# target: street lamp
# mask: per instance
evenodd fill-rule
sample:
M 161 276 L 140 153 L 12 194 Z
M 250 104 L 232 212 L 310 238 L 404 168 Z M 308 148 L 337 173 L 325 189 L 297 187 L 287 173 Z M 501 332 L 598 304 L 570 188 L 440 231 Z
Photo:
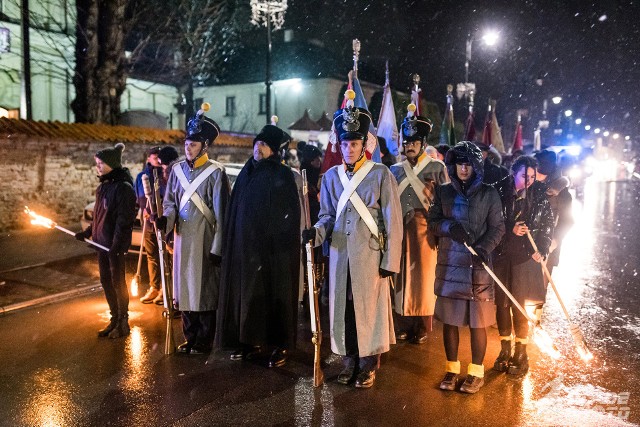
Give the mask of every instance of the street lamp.
M 284 23 L 284 18 L 287 7 L 287 0 L 250 0 L 250 5 L 252 10 L 251 23 L 257 26 L 265 26 L 267 30 L 267 46 L 265 83 L 266 87 L 265 104 L 266 102 L 266 123 L 269 124 L 271 120 L 271 54 L 272 48 L 271 31 L 280 29 Z
M 557 105 L 562 101 L 562 97 L 558 96 L 556 96 L 552 98 L 552 102 L 556 105 Z
M 466 46 L 465 69 L 465 83 L 469 83 L 469 65 L 471 60 L 472 48 L 473 42 L 477 40 L 473 36 L 469 35 L 466 41 Z M 487 46 L 494 46 L 497 42 L 499 38 L 499 33 L 495 31 L 491 30 L 485 33 L 481 38 Z
M 566 110 L 564 113 L 565 117 L 567 117 L 567 118 L 571 117 L 573 112 L 571 111 L 573 110 Z

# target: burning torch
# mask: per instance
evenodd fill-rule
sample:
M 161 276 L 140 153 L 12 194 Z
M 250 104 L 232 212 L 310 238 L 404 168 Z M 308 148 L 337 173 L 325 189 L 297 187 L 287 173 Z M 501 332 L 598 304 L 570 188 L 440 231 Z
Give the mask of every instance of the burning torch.
M 76 233 L 60 226 L 52 220 L 43 216 L 37 214 L 26 206 L 25 207 L 24 211 L 31 219 L 31 225 L 38 225 L 50 229 L 54 228 L 59 230 L 72 236 L 75 236 Z M 85 237 L 84 241 L 105 251 L 109 253 L 109 248 L 95 242 L 86 238 Z
M 505 294 L 511 301 L 514 305 L 533 326 L 533 337 L 539 349 L 555 359 L 559 358 L 561 354 L 553 342 L 552 338 L 549 335 L 538 323 L 533 320 L 522 306 L 508 290 L 505 286 L 490 268 L 483 262 L 482 263 L 484 268 L 499 286 Z M 474 256 L 478 256 L 475 250 L 465 242 L 465 246 Z
M 579 327 L 577 324 L 572 323 L 571 318 L 558 291 L 544 260 L 542 260 L 540 264 L 545 275 L 548 279 L 556 296 L 566 318 L 569 323 L 569 331 L 574 341 L 575 346 L 578 353 L 584 362 L 588 362 L 593 359 L 593 355 L 590 351 Z M 538 252 L 538 248 L 529 231 L 527 231 L 527 236 L 535 252 Z

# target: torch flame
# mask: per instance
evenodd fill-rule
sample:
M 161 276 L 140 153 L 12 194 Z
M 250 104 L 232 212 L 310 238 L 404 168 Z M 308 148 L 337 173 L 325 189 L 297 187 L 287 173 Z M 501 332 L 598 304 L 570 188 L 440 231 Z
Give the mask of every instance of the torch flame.
M 37 225 L 42 226 L 46 228 L 52 229 L 57 225 L 54 221 L 41 215 L 37 215 L 34 211 L 31 211 L 26 205 L 24 212 L 30 216 L 32 225 Z
M 133 297 L 137 297 L 138 295 L 138 283 L 136 278 L 134 277 L 131 282 L 131 294 Z
M 539 327 L 535 327 L 533 334 L 533 339 L 540 351 L 541 351 L 549 356 L 554 359 L 558 359 L 561 355 L 554 343 L 552 339 L 545 330 Z

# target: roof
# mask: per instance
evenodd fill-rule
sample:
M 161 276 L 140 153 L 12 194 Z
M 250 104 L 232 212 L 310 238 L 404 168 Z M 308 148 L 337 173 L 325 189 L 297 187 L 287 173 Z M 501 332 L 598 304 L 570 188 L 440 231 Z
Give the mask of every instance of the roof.
M 321 128 L 321 129 L 325 131 L 329 131 L 332 127 L 332 122 L 325 111 L 323 111 L 320 117 L 316 122 Z
M 309 113 L 307 109 L 305 109 L 303 116 L 294 123 L 288 127 L 289 130 L 312 131 L 321 131 L 322 127 L 319 125 L 309 117 Z
M 68 139 L 88 141 L 136 143 L 150 143 L 181 144 L 185 136 L 185 132 L 181 130 L 166 130 L 147 128 L 123 126 L 113 126 L 102 124 L 66 123 L 55 121 L 33 121 L 17 119 L 0 118 L 0 139 L 5 138 L 9 139 L 18 135 L 56 139 Z M 237 147 L 252 147 L 253 135 L 233 133 L 221 133 L 213 144 Z

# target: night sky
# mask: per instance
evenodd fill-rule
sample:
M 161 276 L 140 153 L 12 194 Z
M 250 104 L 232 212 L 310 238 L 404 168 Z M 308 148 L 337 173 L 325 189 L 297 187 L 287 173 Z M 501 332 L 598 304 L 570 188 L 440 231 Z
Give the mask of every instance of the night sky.
M 477 1 L 469 2 L 439 1 L 344 1 L 289 0 L 284 29 L 293 29 L 296 40 L 317 40 L 330 49 L 331 61 L 339 64 L 336 73 L 346 75 L 352 64 L 351 40 L 358 37 L 362 43 L 359 78 L 379 84 L 384 83 L 384 61 L 389 59 L 392 85 L 395 89 L 407 91 L 411 73 L 420 73 L 425 97 L 444 106 L 447 84 L 464 81 L 465 40 L 470 35 L 480 38 L 485 29 L 500 31 L 500 41 L 492 49 L 474 41 L 469 80 L 477 84 L 477 122 L 480 127 L 489 97 L 496 98 L 499 122 L 506 129 L 513 127 L 518 109 L 527 109 L 530 115 L 524 119 L 530 131 L 540 117 L 543 99 L 558 95 L 564 98 L 558 107 L 550 105 L 549 113 L 552 119 L 567 108 L 573 111 L 573 118 L 583 118 L 581 128 L 586 124 L 637 138 L 640 133 L 639 87 L 640 75 L 640 6 L 631 0 L 594 2 L 572 1 Z M 463 120 L 465 106 L 461 101 L 457 106 L 457 120 Z M 275 36 L 276 46 L 283 33 L 279 31 Z

